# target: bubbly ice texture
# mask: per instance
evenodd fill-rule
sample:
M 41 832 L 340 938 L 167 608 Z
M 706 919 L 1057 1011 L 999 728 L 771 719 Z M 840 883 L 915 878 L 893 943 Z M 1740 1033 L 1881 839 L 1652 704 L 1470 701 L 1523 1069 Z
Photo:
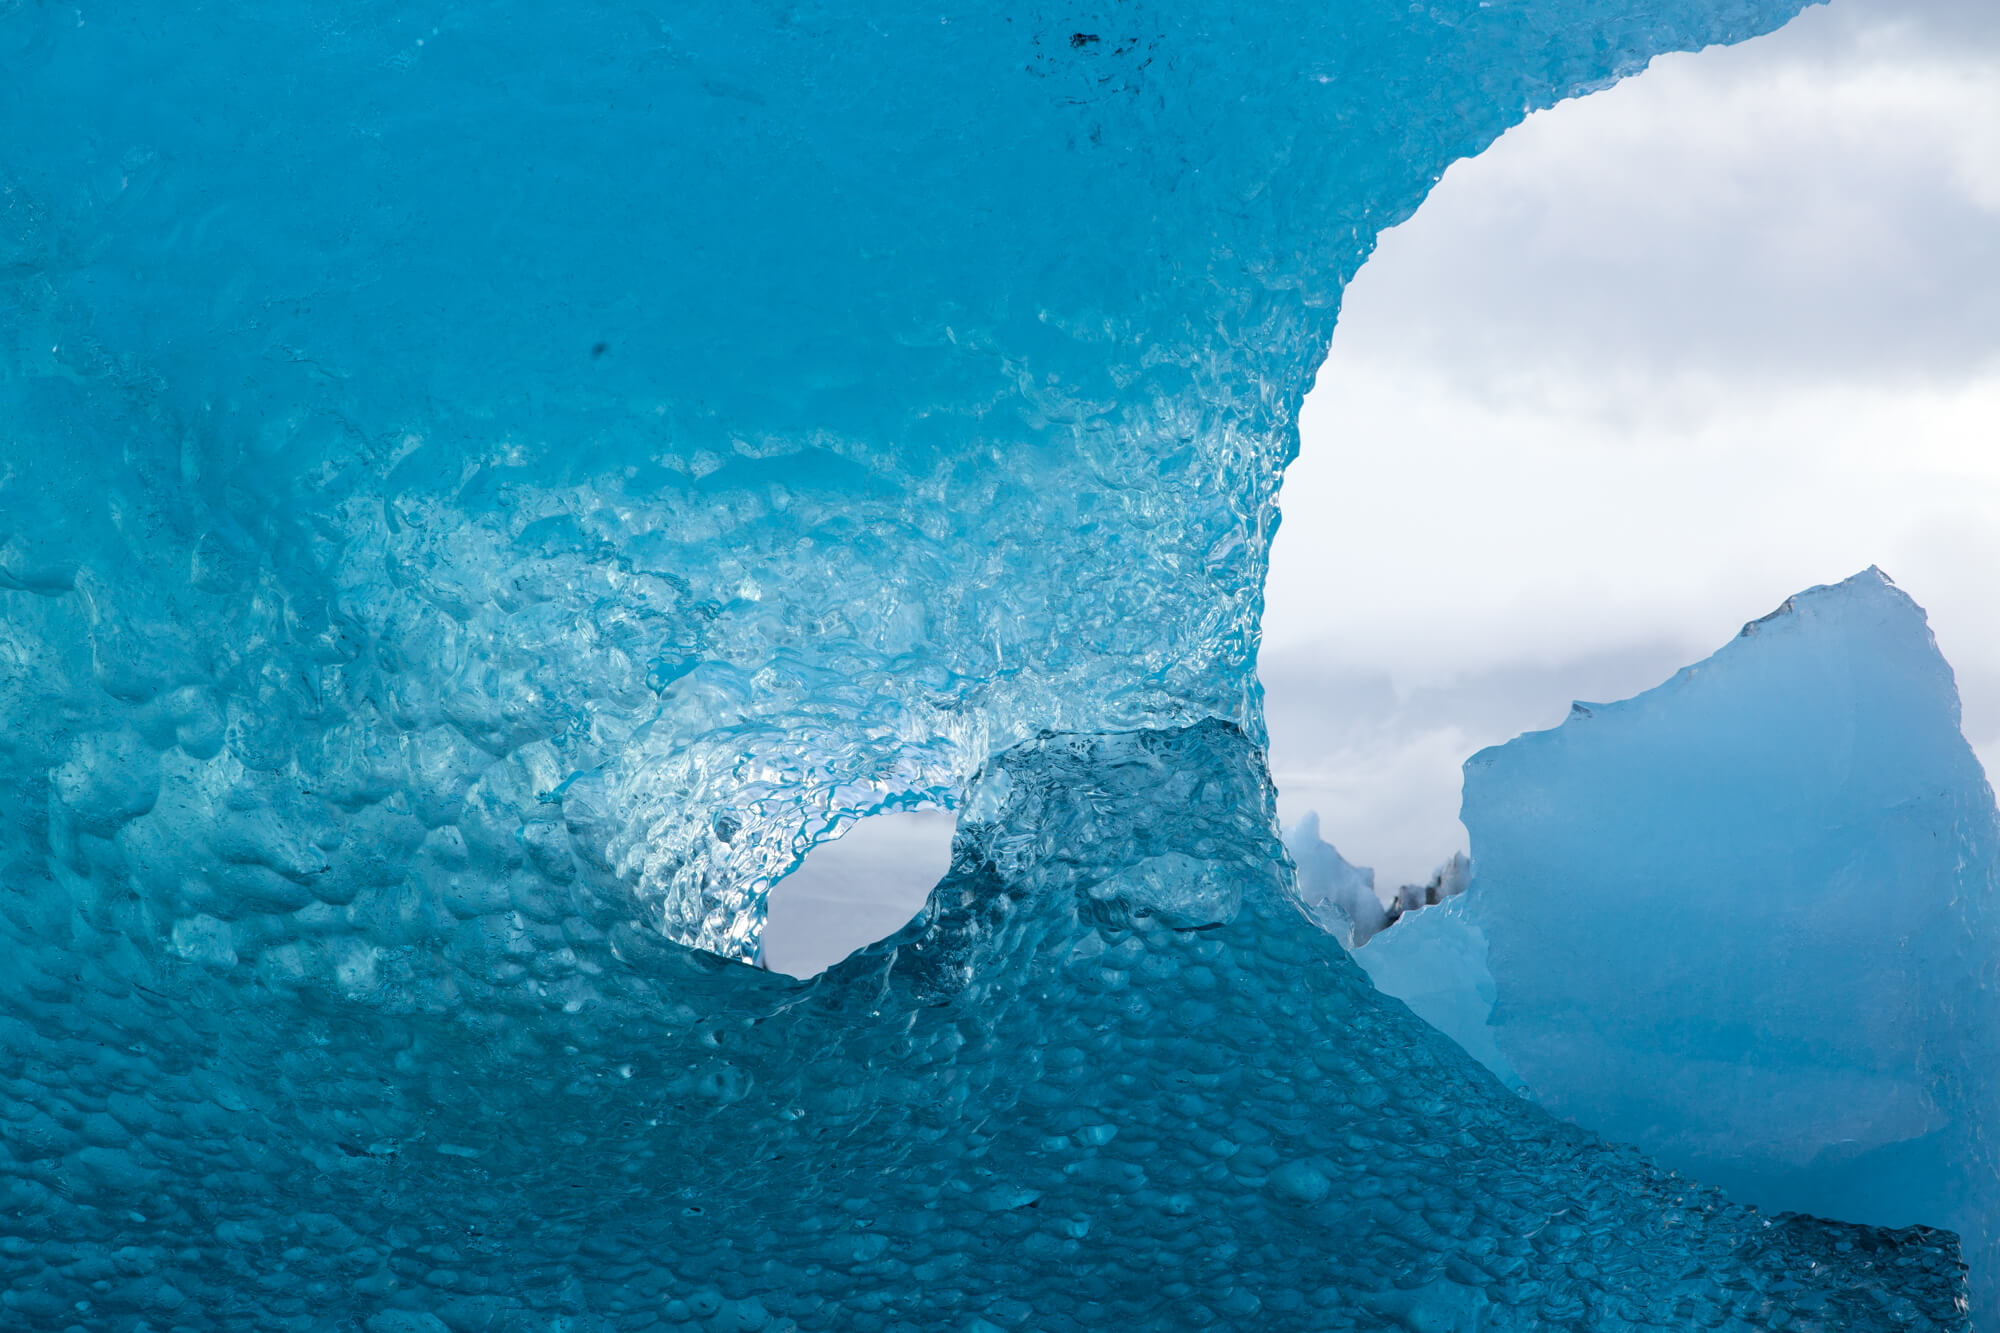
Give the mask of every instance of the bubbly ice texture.
M 1212 720 L 1187 729 L 1034 739 L 998 756 L 968 794 L 951 870 L 908 928 L 802 984 L 619 926 L 571 945 L 593 993 L 575 1013 L 552 1013 L 520 987 L 476 1010 L 309 1004 L 244 966 L 133 958 L 129 943 L 71 927 L 72 950 L 34 952 L 10 994 L 7 1041 L 35 1086 L 28 1116 L 8 1123 L 4 1310 L 36 1327 L 416 1330 L 639 1329 L 1252 1329 L 1961 1328 L 1957 1252 L 1947 1232 L 1890 1232 L 1759 1214 L 1569 1127 L 1515 1097 L 1399 1005 L 1382 1002 L 1333 937 L 1310 923 L 1285 882 L 1262 755 L 1233 727 Z
M 1264 780 L 1253 644 L 1277 484 L 1346 279 L 1445 168 L 1535 108 L 1638 70 L 1653 53 L 1748 37 L 1790 17 L 1797 0 L 1552 0 L 1407 4 L 632 7 L 226 1 L 171 14 L 147 5 L 0 10 L 0 563 L 0 1312 L 26 1327 L 427 1330 L 718 1328 L 1604 1326 L 1685 1305 L 1689 1318 L 1957 1327 L 1951 1238 L 1758 1218 L 1526 1109 L 1373 989 L 1299 911 Z M 865 814 L 932 804 L 961 808 L 960 852 L 924 918 L 808 984 L 749 969 L 765 893 L 815 842 Z
M 1873 569 L 1843 583 L 1802 592 L 1714 655 L 1649 692 L 1616 704 L 1578 704 L 1565 724 L 1482 752 L 1467 763 L 1464 812 L 1478 877 L 1447 936 L 1402 935 L 1432 912 L 1388 932 L 1362 955 L 1401 946 L 1411 976 L 1397 982 L 1458 995 L 1440 1026 L 1461 1035 L 1468 992 L 1497 988 L 1490 1026 L 1464 1042 L 1491 1065 L 1497 1052 L 1550 1110 L 1759 1205 L 1895 1226 L 1923 1222 L 1963 1233 L 1980 1326 L 2000 1327 L 2000 1167 L 1989 1139 L 1997 1119 L 1995 876 L 2000 830 L 1992 789 L 1960 730 L 1957 690 L 1918 605 Z

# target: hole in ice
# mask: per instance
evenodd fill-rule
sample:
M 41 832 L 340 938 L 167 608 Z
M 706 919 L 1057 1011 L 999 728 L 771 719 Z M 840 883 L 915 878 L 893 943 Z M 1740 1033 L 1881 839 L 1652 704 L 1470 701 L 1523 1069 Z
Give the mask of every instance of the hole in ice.
M 801 866 L 774 886 L 768 901 L 759 961 L 767 969 L 801 978 L 812 977 L 856 950 L 896 932 L 916 914 L 948 867 L 955 816 L 945 811 L 907 811 L 879 815 L 859 821 L 838 838 L 815 846 Z
M 1459 819 L 1462 763 L 1480 748 L 1561 723 L 1573 699 L 1627 699 L 1666 680 L 1795 592 L 1880 564 L 1924 607 L 1963 695 L 1965 732 L 1991 773 L 2000 773 L 2000 621 L 1988 609 L 1999 558 L 2000 266 L 1991 261 L 1996 173 L 1978 187 L 1964 166 L 1968 125 L 1999 124 L 2000 55 L 1993 0 L 1840 0 L 1752 43 L 1665 58 L 1619 86 L 1536 113 L 1478 156 L 1456 163 L 1411 219 L 1390 230 L 1342 298 L 1341 320 L 1300 421 L 1300 455 L 1283 480 L 1284 519 L 1272 547 L 1260 652 L 1272 768 L 1287 823 L 1319 810 L 1329 842 L 1377 867 L 1380 884 L 1422 883 L 1442 851 L 1470 848 Z M 1811 502 L 1774 506 L 1804 478 Z M 1917 292 L 1957 294 L 1928 306 L 1904 305 Z

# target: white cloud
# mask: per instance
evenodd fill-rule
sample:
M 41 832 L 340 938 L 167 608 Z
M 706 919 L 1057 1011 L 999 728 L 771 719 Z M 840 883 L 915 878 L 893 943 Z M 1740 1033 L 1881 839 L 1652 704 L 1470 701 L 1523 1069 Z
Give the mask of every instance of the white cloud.
M 1414 221 L 1390 233 L 1352 290 L 1337 352 L 1446 368 L 1469 389 L 1512 399 L 1587 380 L 1602 400 L 1650 409 L 1662 400 L 1693 399 L 1684 380 L 1721 379 L 1738 392 L 1781 390 L 1832 372 L 1927 380 L 1961 377 L 2000 356 L 2000 61 L 1890 54 L 1857 42 L 1842 60 L 1808 59 L 1785 44 L 1791 31 L 1743 47 L 1668 58 L 1620 88 L 1535 115 L 1479 158 L 1456 165 Z

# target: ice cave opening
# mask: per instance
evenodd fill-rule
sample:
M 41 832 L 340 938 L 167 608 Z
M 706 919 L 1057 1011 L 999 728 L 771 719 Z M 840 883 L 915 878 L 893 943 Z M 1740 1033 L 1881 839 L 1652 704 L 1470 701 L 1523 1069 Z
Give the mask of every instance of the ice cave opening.
M 2000 568 L 2000 267 L 1991 258 L 1999 224 L 2000 6 L 1932 0 L 1834 0 L 1749 43 L 1663 57 L 1619 86 L 1534 113 L 1480 154 L 1454 163 L 1413 216 L 1388 231 L 1351 286 L 1300 421 L 1301 453 L 1286 471 L 1258 654 L 1280 810 L 1288 826 L 1316 811 L 1331 843 L 1391 885 L 1421 877 L 1463 841 L 1460 766 L 1474 751 L 1562 721 L 1572 699 L 1623 699 L 1655 686 L 1797 591 L 1880 564 L 1924 607 L 1963 695 L 1965 735 L 1990 772 L 2000 773 L 2000 627 L 1991 592 Z
M 0 1326 L 96 1333 L 655 1333 L 931 1333 L 1885 1327 L 1965 1333 L 1962 1248 L 1950 1232 L 1766 1214 L 1548 1113 L 1383 993 L 1303 904 L 1280 838 L 1257 649 L 1278 488 L 1346 290 L 1384 230 L 1531 110 L 1604 89 L 1663 55 L 1749 40 L 1794 18 L 1802 0 L 1367 0 L 591 6 L 522 0 L 491 13 L 435 0 L 218 0 L 177 21 L 113 0 L 88 11 L 0 4 L 0 1193 Z M 958 809 L 949 864 L 914 917 L 809 977 L 752 967 L 766 892 L 890 794 Z
M 758 962 L 768 970 L 804 979 L 818 974 L 863 947 L 891 935 L 910 922 L 949 867 L 955 819 L 947 810 L 921 809 L 880 814 L 854 822 L 840 836 L 815 844 L 799 867 L 774 885 L 767 899 Z

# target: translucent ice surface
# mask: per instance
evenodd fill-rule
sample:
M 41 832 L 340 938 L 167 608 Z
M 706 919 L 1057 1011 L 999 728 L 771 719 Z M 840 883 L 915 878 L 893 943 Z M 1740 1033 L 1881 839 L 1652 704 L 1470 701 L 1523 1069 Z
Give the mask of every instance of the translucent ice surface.
M 750 956 L 766 890 L 816 838 L 854 817 L 950 797 L 987 755 L 1036 733 L 1227 719 L 1259 734 L 1252 651 L 1278 478 L 1347 278 L 1452 160 L 1478 151 L 1530 109 L 1638 69 L 1653 53 L 1745 37 L 1789 18 L 1799 0 L 1455 0 L 1418 9 L 1378 0 L 1267 7 L 1203 4 L 598 6 L 529 2 L 481 16 L 438 0 L 229 0 L 167 22 L 148 4 L 0 11 L 1 357 L 0 584 L 11 590 L 1 682 L 24 771 L 45 773 L 102 751 L 162 804 L 93 808 L 101 861 L 144 841 L 162 922 L 436 894 L 468 856 L 488 885 L 512 874 L 542 917 L 600 897 L 688 944 Z
M 1404 1002 L 1421 1018 L 1453 1040 L 1508 1085 L 1519 1088 L 1520 1079 L 1494 1041 L 1489 1025 L 1497 993 L 1488 964 L 1484 933 L 1469 920 L 1465 904 L 1457 899 L 1469 885 L 1471 864 L 1462 853 L 1450 857 L 1426 886 L 1404 885 L 1385 903 L 1376 889 L 1373 869 L 1353 865 L 1321 837 L 1318 814 L 1310 813 L 1284 832 L 1285 847 L 1296 865 L 1298 895 L 1318 923 L 1345 945 L 1379 990 Z
M 1653 53 L 1751 37 L 1789 18 L 1798 0 L 1444 0 L 1441 4 L 609 5 L 225 0 L 209 5 L 0 6 L 0 1299 L 14 1326 L 120 1330 L 984 1329 L 1617 1327 L 1629 1324 L 1958 1327 L 1951 1237 L 1763 1218 L 1557 1124 L 1380 997 L 1299 907 L 1264 780 L 1254 634 L 1279 477 L 1345 281 L 1445 169 L 1535 108 L 1638 70 Z M 769 887 L 857 818 L 936 805 L 961 812 L 953 867 L 911 926 L 808 983 L 749 968 Z
M 1478 867 L 1465 924 L 1483 933 L 1491 959 L 1414 936 L 1402 944 L 1434 991 L 1498 990 L 1490 1031 L 1475 1033 L 1468 1048 L 1501 1054 L 1549 1109 L 1758 1204 L 1872 1223 L 1945 1225 L 1963 1232 L 1982 1321 L 1994 1313 L 2000 1179 L 1990 1138 L 1997 1108 L 1995 872 L 2000 839 L 1993 792 L 1959 728 L 1957 691 L 1918 606 L 1873 569 L 1841 584 L 1803 592 L 1717 653 L 1656 689 L 1616 705 L 1577 705 L 1566 724 L 1483 752 L 1466 765 L 1465 815 Z
M 1395 929 L 1378 934 L 1353 956 L 1381 992 L 1402 1000 L 1420 1017 L 1451 1038 L 1509 1087 L 1526 1092 L 1519 1074 L 1501 1050 L 1490 1025 L 1498 991 L 1488 963 L 1488 946 L 1483 930 L 1471 920 L 1468 902 L 1456 900 L 1398 919 Z

